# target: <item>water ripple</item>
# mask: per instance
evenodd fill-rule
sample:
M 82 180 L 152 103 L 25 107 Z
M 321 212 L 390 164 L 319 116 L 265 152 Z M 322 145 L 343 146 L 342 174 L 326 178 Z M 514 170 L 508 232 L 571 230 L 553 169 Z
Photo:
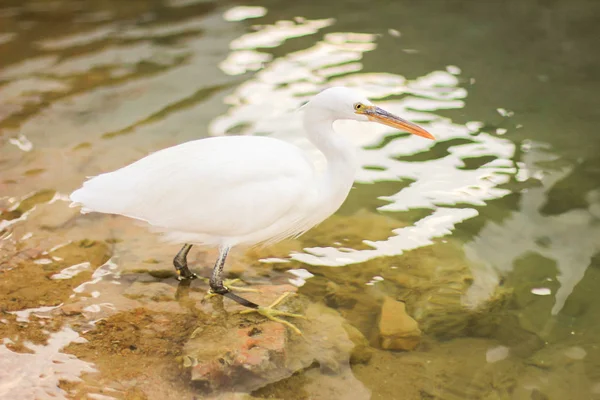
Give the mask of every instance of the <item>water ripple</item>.
M 30 344 L 26 347 L 33 353 L 17 353 L 10 350 L 3 345 L 0 345 L 0 357 L 2 361 L 2 368 L 0 372 L 0 398 L 19 398 L 24 399 L 28 398 L 43 399 L 67 399 L 67 393 L 59 387 L 61 380 L 76 382 L 80 381 L 80 374 L 87 372 L 97 372 L 91 364 L 78 359 L 73 355 L 62 353 L 61 349 L 72 343 L 80 343 L 84 341 L 78 333 L 65 326 L 61 331 L 51 334 L 46 345 L 38 345 Z
M 360 149 L 358 155 L 361 167 L 356 180 L 361 183 L 408 180 L 413 182 L 395 194 L 382 197 L 387 203 L 378 210 L 394 212 L 425 208 L 433 210 L 431 214 L 413 227 L 395 230 L 386 241 L 368 242 L 372 250 L 339 249 L 330 247 L 306 249 L 306 253 L 293 254 L 292 258 L 309 264 L 339 266 L 366 261 L 374 257 L 398 255 L 407 250 L 431 244 L 433 238 L 448 235 L 457 223 L 478 215 L 477 209 L 464 206 L 483 206 L 488 201 L 508 195 L 511 191 L 501 188 L 516 172 L 513 159 L 515 147 L 512 142 L 484 132 L 475 131 L 439 115 L 437 111 L 462 108 L 467 97 L 467 90 L 459 86 L 458 68 L 449 68 L 453 72 L 435 71 L 413 80 L 391 73 L 360 72 L 364 54 L 375 49 L 377 36 L 370 34 L 337 32 L 324 35 L 323 39 L 309 47 L 274 59 L 261 58 L 263 67 L 255 76 L 239 86 L 225 101 L 231 106 L 227 113 L 213 120 L 209 128 L 212 135 L 222 135 L 234 132 L 249 135 L 272 135 L 296 143 L 312 153 L 316 162 L 322 166 L 324 161 L 303 135 L 300 117 L 294 112 L 313 95 L 328 86 L 341 85 L 352 87 L 364 93 L 392 112 L 419 123 L 435 134 L 439 141 L 435 143 L 404 135 L 382 144 L 393 131 L 386 127 L 368 125 L 351 121 L 337 121 L 334 127 L 353 141 Z M 447 143 L 446 150 L 438 157 L 433 149 Z M 232 73 L 229 64 L 221 64 L 225 73 Z M 246 46 L 260 47 L 260 43 L 246 42 Z M 405 158 L 421 155 L 419 162 Z M 486 161 L 480 165 L 471 161 L 478 158 Z M 290 25 L 286 23 L 281 31 L 285 31 Z M 286 38 L 296 35 L 291 30 Z M 270 32 L 277 24 L 265 30 Z

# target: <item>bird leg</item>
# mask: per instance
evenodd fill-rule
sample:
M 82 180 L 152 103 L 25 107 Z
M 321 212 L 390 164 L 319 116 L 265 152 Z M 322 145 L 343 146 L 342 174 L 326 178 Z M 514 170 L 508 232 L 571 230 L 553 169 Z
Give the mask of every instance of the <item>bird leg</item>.
M 278 305 L 292 293 L 286 292 L 270 305 L 266 307 L 258 307 L 247 310 L 241 311 L 241 314 L 246 314 L 254 312 L 258 313 L 271 320 L 282 324 L 288 327 L 293 330 L 296 334 L 302 335 L 300 329 L 293 324 L 279 317 L 280 316 L 285 317 L 300 318 L 307 319 L 303 315 L 291 313 L 274 309 Z
M 185 280 L 189 280 L 196 279 L 198 276 L 190 271 L 187 265 L 187 256 L 192 246 L 191 244 L 185 244 L 182 248 L 177 254 L 173 260 L 173 263 L 176 270 L 177 275 L 177 279 L 181 281 Z
M 209 294 L 218 294 L 230 298 L 243 306 L 255 309 L 260 307 L 256 304 L 232 293 L 230 289 L 224 285 L 222 274 L 226 258 L 230 249 L 229 247 L 221 247 L 219 255 L 212 272 L 209 282 L 210 290 Z
M 222 247 L 214 268 L 209 282 L 210 288 L 210 294 L 219 294 L 225 296 L 241 305 L 249 308 L 249 310 L 245 310 L 240 313 L 244 314 L 256 312 L 275 322 L 280 323 L 288 327 L 298 334 L 302 335 L 301 331 L 293 324 L 279 317 L 307 318 L 301 315 L 286 312 L 273 309 L 279 304 L 291 293 L 285 293 L 270 305 L 266 307 L 262 307 L 258 305 L 232 293 L 229 288 L 224 285 L 222 275 L 226 257 L 229 251 L 229 247 Z

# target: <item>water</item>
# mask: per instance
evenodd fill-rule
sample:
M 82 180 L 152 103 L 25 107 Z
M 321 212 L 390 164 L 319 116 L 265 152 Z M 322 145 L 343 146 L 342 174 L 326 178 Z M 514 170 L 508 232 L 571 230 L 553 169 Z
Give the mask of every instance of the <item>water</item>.
M 320 166 L 323 161 L 301 135 L 299 106 L 324 87 L 340 84 L 360 89 L 380 105 L 424 126 L 439 139 L 431 142 L 367 124 L 341 123 L 337 126 L 359 149 L 360 169 L 354 189 L 339 213 L 301 238 L 265 250 L 235 251 L 226 271 L 254 286 L 291 282 L 303 297 L 314 322 L 301 325 L 316 348 L 292 348 L 309 362 L 313 356 L 321 365 L 290 377 L 262 376 L 270 384 L 252 393 L 259 398 L 439 399 L 494 398 L 529 399 L 600 398 L 600 365 L 597 285 L 600 248 L 600 145 L 597 139 L 599 71 L 597 14 L 600 6 L 593 1 L 555 2 L 295 2 L 267 1 L 249 4 L 185 0 L 143 2 L 5 1 L 0 9 L 0 273 L 0 338 L 0 398 L 160 399 L 226 396 L 194 385 L 179 370 L 182 355 L 194 346 L 198 327 L 213 326 L 215 310 L 190 306 L 208 287 L 195 281 L 187 298 L 176 291 L 170 261 L 177 250 L 126 218 L 77 214 L 65 197 L 87 176 L 115 169 L 158 149 L 198 137 L 229 134 L 275 135 L 307 149 Z M 380 349 L 377 325 L 382 302 L 386 295 L 403 301 L 423 332 L 420 347 L 409 353 Z M 342 324 L 349 323 L 366 337 L 368 358 L 352 359 Z M 324 358 L 316 326 L 327 326 L 341 363 L 335 369 Z M 199 275 L 208 276 L 215 252 L 194 251 L 191 266 Z M 200 347 L 217 346 L 217 336 L 203 335 Z M 268 303 L 265 293 L 257 301 Z

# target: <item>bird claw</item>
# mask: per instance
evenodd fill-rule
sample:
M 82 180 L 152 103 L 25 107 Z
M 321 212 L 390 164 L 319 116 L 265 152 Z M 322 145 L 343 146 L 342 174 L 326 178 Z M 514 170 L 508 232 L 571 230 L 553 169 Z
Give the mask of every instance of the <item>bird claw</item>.
M 237 279 L 227 279 L 223 281 L 223 285 L 227 292 L 234 290 L 241 292 L 250 292 L 259 293 L 260 291 L 256 289 L 249 288 L 236 286 L 232 286 L 236 283 L 241 282 L 243 280 L 235 278 Z M 213 297 L 218 294 L 210 289 L 204 299 L 207 299 Z M 201 278 L 202 280 L 206 281 L 210 280 L 207 278 Z
M 266 307 L 260 307 L 253 309 L 244 310 L 239 313 L 242 314 L 247 314 L 255 312 L 263 316 L 272 321 L 283 324 L 292 330 L 297 334 L 302 336 L 301 330 L 295 325 L 279 317 L 279 316 L 286 317 L 308 319 L 303 315 L 273 309 L 291 294 L 290 292 L 286 292 L 270 305 Z
M 183 272 L 180 270 L 176 270 L 177 275 L 176 279 L 181 282 L 184 281 L 190 281 L 198 278 L 198 275 L 189 271 L 181 273 Z

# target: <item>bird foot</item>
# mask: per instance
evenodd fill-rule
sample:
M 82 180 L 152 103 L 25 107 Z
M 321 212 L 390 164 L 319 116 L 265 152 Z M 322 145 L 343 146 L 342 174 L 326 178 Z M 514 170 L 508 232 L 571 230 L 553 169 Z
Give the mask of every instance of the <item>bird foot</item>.
M 240 292 L 249 292 L 258 293 L 261 292 L 257 289 L 249 288 L 247 287 L 233 286 L 237 283 L 244 282 L 240 279 L 235 278 L 237 279 L 228 279 L 224 280 L 224 285 L 226 288 Z
M 194 273 L 193 273 L 188 269 L 176 269 L 176 273 L 177 275 L 176 279 L 179 281 L 190 281 L 198 278 L 198 276 Z
M 248 288 L 247 287 L 233 286 L 238 283 L 243 281 L 240 279 L 227 279 L 223 281 L 223 286 L 226 292 L 228 292 L 233 290 L 241 292 L 250 292 L 259 293 L 260 291 L 256 289 Z M 205 298 L 209 298 L 221 293 L 215 292 L 210 288 Z M 205 281 L 209 281 L 209 278 L 200 278 Z
M 248 288 L 244 287 L 232 286 L 237 283 L 242 282 L 240 279 L 227 279 L 223 281 L 223 287 L 225 292 L 229 292 L 233 290 L 241 292 L 250 292 L 259 293 L 260 291 L 256 289 Z M 207 293 L 204 298 L 207 299 L 223 293 L 216 292 L 211 289 Z M 208 281 L 208 278 L 200 278 L 206 281 Z
M 270 305 L 266 307 L 260 307 L 241 311 L 240 314 L 246 314 L 255 312 L 267 318 L 272 321 L 280 323 L 286 326 L 292 330 L 297 334 L 302 335 L 301 330 L 295 325 L 279 317 L 286 317 L 307 319 L 305 316 L 298 314 L 291 313 L 273 309 L 291 294 L 291 292 L 286 292 Z

